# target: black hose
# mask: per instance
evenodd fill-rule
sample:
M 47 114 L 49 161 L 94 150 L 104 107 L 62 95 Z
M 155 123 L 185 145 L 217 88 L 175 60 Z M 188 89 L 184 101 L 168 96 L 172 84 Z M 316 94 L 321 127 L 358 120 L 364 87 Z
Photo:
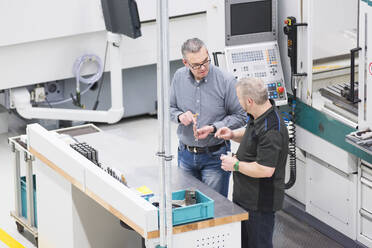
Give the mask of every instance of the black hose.
M 99 99 L 103 85 L 104 81 L 105 73 L 105 68 L 107 56 L 108 48 L 108 42 L 106 42 L 105 52 L 103 68 L 103 73 L 101 78 L 101 82 L 99 86 L 99 89 L 97 95 L 96 100 L 92 109 L 95 110 L 97 110 L 99 103 Z M 97 83 L 99 83 L 98 81 Z

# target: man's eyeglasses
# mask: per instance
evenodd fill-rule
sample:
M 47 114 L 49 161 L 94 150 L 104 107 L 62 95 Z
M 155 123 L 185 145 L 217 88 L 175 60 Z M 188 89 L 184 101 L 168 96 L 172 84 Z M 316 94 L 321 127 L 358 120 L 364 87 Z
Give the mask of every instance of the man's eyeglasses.
M 211 61 L 211 59 L 207 58 L 209 59 L 204 62 L 200 64 L 192 64 L 188 63 L 190 67 L 194 70 L 198 70 L 201 69 L 202 66 L 207 67 Z

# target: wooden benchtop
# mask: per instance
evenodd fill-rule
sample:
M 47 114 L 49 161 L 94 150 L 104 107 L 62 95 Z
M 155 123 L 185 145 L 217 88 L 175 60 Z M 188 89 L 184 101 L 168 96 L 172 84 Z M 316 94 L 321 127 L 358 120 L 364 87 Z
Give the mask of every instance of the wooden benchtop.
M 109 165 L 122 171 L 126 178 L 129 187 L 136 188 L 145 185 L 158 195 L 160 187 L 159 176 L 160 171 L 154 154 L 154 164 L 146 166 L 138 166 L 128 163 L 126 158 L 131 156 L 128 147 L 128 142 L 120 138 L 108 135 L 103 132 L 74 136 L 81 142 L 86 142 L 99 151 L 99 160 L 105 165 Z M 190 175 L 181 170 L 177 166 L 173 166 L 171 179 L 172 191 L 191 188 L 196 189 L 200 191 L 215 201 L 214 206 L 214 218 L 173 227 L 173 233 L 175 234 L 241 221 L 248 219 L 248 213 L 244 210 Z M 82 186 L 75 181 L 68 173 L 62 170 L 56 165 L 43 156 L 40 152 L 30 148 L 32 154 L 89 196 L 106 209 L 131 227 L 143 237 L 150 239 L 159 237 L 159 231 L 154 231 L 146 233 L 122 213 L 120 213 L 107 202 L 104 201 L 87 190 L 85 192 Z M 113 144 L 108 147 L 107 142 Z

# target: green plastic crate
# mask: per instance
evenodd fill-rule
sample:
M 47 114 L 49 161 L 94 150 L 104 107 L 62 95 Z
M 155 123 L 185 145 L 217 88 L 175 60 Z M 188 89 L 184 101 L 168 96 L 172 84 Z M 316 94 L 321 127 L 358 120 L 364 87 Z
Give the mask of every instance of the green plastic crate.
M 21 196 L 22 216 L 25 218 L 27 218 L 27 202 L 26 183 L 26 177 L 24 176 L 22 177 L 21 178 Z M 35 225 L 36 228 L 37 226 L 37 218 L 36 199 L 36 178 L 34 174 L 33 176 L 33 191 L 34 207 Z
M 196 204 L 172 209 L 172 215 L 173 225 L 179 225 L 183 224 L 202 220 L 212 218 L 214 217 L 214 200 L 213 200 L 202 193 L 196 189 Z M 172 200 L 185 200 L 185 190 L 181 190 L 172 193 Z

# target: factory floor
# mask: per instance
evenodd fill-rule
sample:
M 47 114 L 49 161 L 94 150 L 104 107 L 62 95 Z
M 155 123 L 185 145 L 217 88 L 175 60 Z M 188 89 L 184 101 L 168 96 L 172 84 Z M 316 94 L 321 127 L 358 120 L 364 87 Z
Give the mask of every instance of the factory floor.
M 30 234 L 26 232 L 22 235 L 17 231 L 14 219 L 10 217 L 10 213 L 14 208 L 14 194 L 12 154 L 9 146 L 7 142 L 7 138 L 19 135 L 25 133 L 25 122 L 14 115 L 10 115 L 9 120 L 9 132 L 4 134 L 0 134 L 0 187 L 1 191 L 0 210 L 0 248 L 23 248 L 21 247 L 31 248 L 36 247 Z M 131 140 L 136 140 L 135 144 L 141 144 L 141 147 L 131 147 L 130 156 L 136 156 L 140 162 L 139 164 L 151 164 L 156 163 L 156 159 L 155 154 L 157 150 L 158 142 L 158 124 L 156 119 L 150 116 L 143 116 L 133 118 L 123 119 L 120 123 L 112 125 L 107 125 L 97 124 L 97 126 L 105 131 L 123 138 Z M 317 230 L 282 211 L 279 211 L 276 216 L 276 221 L 274 235 L 274 247 L 279 248 L 283 247 L 287 248 L 296 247 L 325 247 L 330 248 L 343 246 L 317 231 Z M 172 123 L 171 128 L 171 138 L 172 154 L 176 155 L 177 148 L 176 125 Z M 238 144 L 232 143 L 232 150 L 236 151 Z M 129 156 L 123 151 L 124 156 Z M 229 195 L 231 200 L 231 189 Z M 173 163 L 176 164 L 176 159 Z

